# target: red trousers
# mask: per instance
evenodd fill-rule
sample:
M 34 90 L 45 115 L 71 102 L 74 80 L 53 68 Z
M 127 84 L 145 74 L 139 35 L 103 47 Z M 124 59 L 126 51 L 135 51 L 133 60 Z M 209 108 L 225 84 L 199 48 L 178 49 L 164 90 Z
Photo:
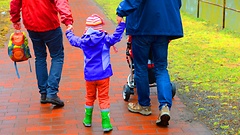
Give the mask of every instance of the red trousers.
M 93 106 L 94 104 L 95 99 L 96 101 L 97 95 L 98 93 L 98 97 L 100 109 L 109 109 L 110 107 L 109 90 L 109 84 L 110 78 L 108 78 L 104 79 L 95 81 L 86 81 L 86 105 L 89 106 Z

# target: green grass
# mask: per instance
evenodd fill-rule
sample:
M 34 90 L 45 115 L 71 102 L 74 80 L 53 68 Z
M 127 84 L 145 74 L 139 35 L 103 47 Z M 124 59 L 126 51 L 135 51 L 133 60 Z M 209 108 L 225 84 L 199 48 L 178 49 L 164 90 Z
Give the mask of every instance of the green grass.
M 237 134 L 240 130 L 239 124 L 240 118 L 240 106 L 239 108 L 240 96 L 240 33 L 235 33 L 227 29 L 223 30 L 217 26 L 200 19 L 195 18 L 187 14 L 182 12 L 182 18 L 184 30 L 184 38 L 172 41 L 169 48 L 169 71 L 171 76 L 171 80 L 180 85 L 178 91 L 179 97 L 186 97 L 195 103 L 186 103 L 195 107 L 193 112 L 196 112 L 200 119 L 204 119 L 208 117 L 210 122 L 206 124 L 213 130 L 221 134 Z M 103 9 L 110 19 L 116 22 L 116 9 L 121 0 L 95 0 Z M 202 115 L 207 112 L 206 116 Z M 220 108 L 220 111 L 216 110 Z
M 213 92 L 226 94 L 226 92 L 221 92 L 221 90 L 225 90 L 232 94 L 236 100 L 240 95 L 240 50 L 240 38 L 239 34 L 235 33 L 230 33 L 225 31 L 221 31 L 217 26 L 213 26 L 209 24 L 204 21 L 199 21 L 190 17 L 183 13 L 182 16 L 184 28 L 185 37 L 181 39 L 172 42 L 170 48 L 170 53 L 169 57 L 170 63 L 170 70 L 172 74 L 172 79 L 179 81 L 179 80 L 188 81 L 190 80 L 196 84 L 200 85 L 205 90 L 209 90 Z
M 121 0 L 95 0 L 103 9 L 105 14 L 106 14 L 109 19 L 116 23 L 116 9 L 120 1 Z
M 4 47 L 4 43 L 6 42 L 8 37 L 6 37 L 7 32 L 8 34 L 10 23 L 9 8 L 9 6 L 10 0 L 0 0 L 0 48 L 3 47 Z
M 240 39 L 238 34 L 230 33 L 223 31 L 219 30 L 218 27 L 213 26 L 203 21 L 199 21 L 190 17 L 183 13 L 182 15 L 184 30 L 185 37 L 181 39 L 172 42 L 170 48 L 170 52 L 169 59 L 171 63 L 170 67 L 172 75 L 172 79 L 177 80 L 191 80 L 192 82 L 200 84 L 205 83 L 211 83 L 210 87 L 204 85 L 204 89 L 219 92 L 219 88 L 222 89 L 228 89 L 228 90 L 240 88 L 240 50 Z M 236 96 L 240 96 L 239 90 L 237 93 L 236 91 Z M 187 70 L 189 72 L 183 72 Z
M 8 11 L 9 9 L 9 4 L 10 0 L 1 0 L 0 3 L 0 12 L 4 11 Z

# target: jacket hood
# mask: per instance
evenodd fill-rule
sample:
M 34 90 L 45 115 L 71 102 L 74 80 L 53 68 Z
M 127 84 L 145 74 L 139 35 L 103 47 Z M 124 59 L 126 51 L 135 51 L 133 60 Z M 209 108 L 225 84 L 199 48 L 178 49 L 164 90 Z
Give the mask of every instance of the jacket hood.
M 104 38 L 107 33 L 103 31 L 97 30 L 92 29 L 94 28 L 88 28 L 87 30 L 82 37 L 82 43 L 86 45 L 91 46 L 98 45 L 99 42 L 104 39 Z

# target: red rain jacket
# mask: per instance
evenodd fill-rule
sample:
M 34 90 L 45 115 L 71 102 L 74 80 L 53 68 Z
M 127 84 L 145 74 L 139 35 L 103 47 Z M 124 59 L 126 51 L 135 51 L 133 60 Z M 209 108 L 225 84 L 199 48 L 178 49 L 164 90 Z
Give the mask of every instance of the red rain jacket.
M 73 23 L 73 20 L 69 4 L 68 5 L 68 0 L 11 0 L 10 5 L 10 12 L 12 24 L 20 21 L 22 16 L 24 27 L 28 30 L 39 32 L 43 32 L 56 29 L 60 26 L 60 22 L 58 17 L 58 13 L 60 14 L 61 22 L 67 26 L 68 25 Z

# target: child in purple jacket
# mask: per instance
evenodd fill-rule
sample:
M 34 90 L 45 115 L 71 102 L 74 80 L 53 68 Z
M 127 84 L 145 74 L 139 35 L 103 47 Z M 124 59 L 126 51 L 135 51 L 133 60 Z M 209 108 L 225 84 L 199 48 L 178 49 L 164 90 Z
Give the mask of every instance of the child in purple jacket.
M 120 41 L 125 28 L 125 22 L 120 22 L 117 27 L 114 33 L 111 35 L 104 31 L 103 31 L 102 27 L 104 24 L 103 20 L 98 14 L 93 14 L 86 19 L 86 28 L 84 33 L 81 37 L 75 36 L 71 28 L 67 29 L 66 34 L 67 38 L 71 45 L 82 49 L 84 53 L 84 74 L 86 82 L 86 94 L 85 113 L 85 117 L 83 121 L 84 126 L 90 127 L 92 123 L 92 115 L 94 102 L 98 93 L 99 105 L 101 110 L 102 122 L 102 127 L 104 132 L 112 131 L 112 126 L 110 122 L 109 111 L 110 106 L 109 95 L 109 86 L 110 76 L 113 76 L 110 60 L 110 47 Z

